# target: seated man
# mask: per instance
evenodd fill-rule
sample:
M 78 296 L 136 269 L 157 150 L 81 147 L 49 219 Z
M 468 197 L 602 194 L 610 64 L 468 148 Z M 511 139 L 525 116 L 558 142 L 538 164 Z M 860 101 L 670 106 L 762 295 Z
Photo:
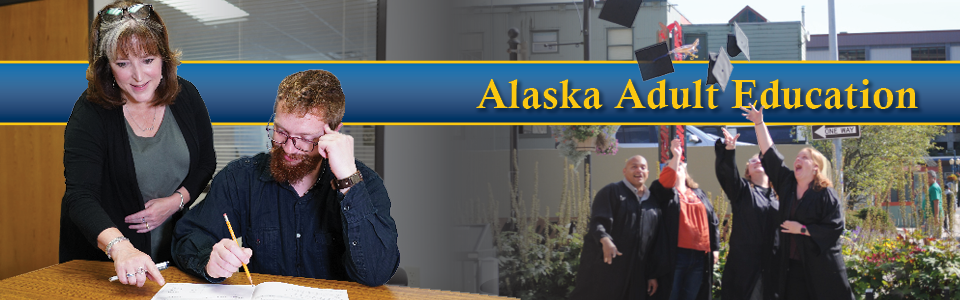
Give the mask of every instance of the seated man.
M 248 263 L 251 272 L 279 275 L 353 281 L 370 286 L 379 286 L 388 281 L 396 271 L 399 263 L 396 224 L 390 214 L 391 204 L 381 178 L 372 170 L 354 158 L 352 137 L 338 133 L 344 111 L 344 96 L 338 79 L 328 71 L 308 70 L 288 76 L 280 84 L 274 110 L 274 125 L 266 128 L 273 144 L 270 152 L 234 160 L 217 174 L 205 199 L 187 213 L 176 225 L 173 246 L 173 258 L 180 269 L 214 283 L 221 282 L 238 271 L 242 263 Z M 225 213 L 228 217 L 238 238 L 242 238 L 243 248 L 232 240 L 224 219 Z

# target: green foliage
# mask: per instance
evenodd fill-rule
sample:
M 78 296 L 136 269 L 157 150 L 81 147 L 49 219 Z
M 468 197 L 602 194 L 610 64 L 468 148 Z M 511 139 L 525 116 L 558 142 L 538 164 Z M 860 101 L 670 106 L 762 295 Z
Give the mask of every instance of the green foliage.
M 497 235 L 500 277 L 500 294 L 504 296 L 519 297 L 525 300 L 545 300 L 566 299 L 575 287 L 575 281 L 588 220 L 593 192 L 586 188 L 591 175 L 577 176 L 572 165 L 565 162 L 563 189 L 558 216 L 558 223 L 554 224 L 540 214 L 539 200 L 537 196 L 538 190 L 536 183 L 531 203 L 528 208 L 523 200 L 520 190 L 513 190 L 513 200 L 514 216 L 509 222 L 517 227 L 515 231 L 503 231 Z M 537 175 L 534 182 L 538 181 Z
M 928 155 L 928 150 L 934 148 L 933 139 L 944 132 L 944 126 L 891 125 L 861 125 L 861 137 L 854 139 L 844 139 L 842 145 L 844 184 L 844 193 L 850 208 L 864 199 L 870 199 L 875 196 L 887 195 L 891 188 L 901 188 L 907 184 L 907 178 L 903 176 L 904 167 L 910 167 L 924 162 L 924 157 Z M 811 145 L 833 160 L 834 153 L 832 140 L 813 141 Z M 810 136 L 810 128 L 806 127 L 806 136 Z
M 871 230 L 879 230 L 885 232 L 892 232 L 896 230 L 895 224 L 889 215 L 887 211 L 881 208 L 870 206 L 871 207 L 866 207 L 856 212 L 846 212 L 845 227 L 847 231 L 857 230 L 857 228 L 867 228 Z
M 848 231 L 844 238 L 843 252 L 848 276 L 855 295 L 863 295 L 866 289 L 871 288 L 877 292 L 879 299 L 943 299 L 944 289 L 949 287 L 953 292 L 960 288 L 960 256 L 957 252 L 958 248 L 957 242 L 951 239 L 940 240 L 924 237 L 920 231 L 893 236 L 889 235 L 869 238 L 869 233 L 858 231 Z M 960 298 L 958 294 L 954 292 L 954 299 Z
M 500 232 L 499 243 L 501 295 L 517 297 L 526 300 L 532 299 L 545 300 L 566 299 L 575 286 L 576 273 L 579 266 L 579 260 L 584 238 L 579 233 L 565 234 L 569 229 L 556 224 L 547 226 L 548 230 L 543 233 L 525 237 L 518 232 L 508 231 Z

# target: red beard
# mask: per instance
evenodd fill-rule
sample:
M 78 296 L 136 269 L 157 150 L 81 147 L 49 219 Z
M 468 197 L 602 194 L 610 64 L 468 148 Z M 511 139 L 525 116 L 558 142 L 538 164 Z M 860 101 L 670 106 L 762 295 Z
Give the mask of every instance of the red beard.
M 309 155 L 301 153 L 295 154 L 286 154 L 282 147 L 273 147 L 270 152 L 271 157 L 270 168 L 271 173 L 275 180 L 279 182 L 287 182 L 292 184 L 301 180 L 318 166 L 322 160 L 322 157 L 318 155 Z M 294 159 L 298 159 L 299 163 L 293 164 L 287 162 L 284 156 L 289 156 Z

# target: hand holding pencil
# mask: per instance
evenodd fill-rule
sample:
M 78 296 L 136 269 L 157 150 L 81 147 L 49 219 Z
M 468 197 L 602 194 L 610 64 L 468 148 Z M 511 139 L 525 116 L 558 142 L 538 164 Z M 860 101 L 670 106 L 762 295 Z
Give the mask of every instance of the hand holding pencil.
M 249 281 L 253 284 L 253 282 L 246 265 L 250 260 L 253 254 L 252 249 L 241 247 L 236 239 L 229 221 L 224 213 L 224 217 L 231 235 L 232 239 L 225 238 L 214 245 L 210 255 L 210 259 L 207 264 L 206 269 L 207 274 L 212 277 L 217 278 L 231 277 L 234 273 L 238 272 L 240 267 L 243 267 L 247 275 Z

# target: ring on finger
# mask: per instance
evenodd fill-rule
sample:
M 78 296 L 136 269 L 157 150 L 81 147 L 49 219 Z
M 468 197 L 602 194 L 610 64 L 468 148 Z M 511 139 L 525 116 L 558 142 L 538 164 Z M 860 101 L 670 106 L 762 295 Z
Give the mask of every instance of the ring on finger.
M 141 219 L 141 223 L 146 223 L 145 218 L 146 217 L 142 217 Z
M 150 230 L 150 224 L 148 223 L 146 223 L 146 229 L 149 230 Z
M 132 277 L 136 275 L 132 273 L 127 273 L 126 276 L 126 277 L 130 278 L 128 277 Z
M 147 271 L 143 268 L 145 267 L 140 267 L 139 269 L 138 267 L 137 274 L 143 274 Z

